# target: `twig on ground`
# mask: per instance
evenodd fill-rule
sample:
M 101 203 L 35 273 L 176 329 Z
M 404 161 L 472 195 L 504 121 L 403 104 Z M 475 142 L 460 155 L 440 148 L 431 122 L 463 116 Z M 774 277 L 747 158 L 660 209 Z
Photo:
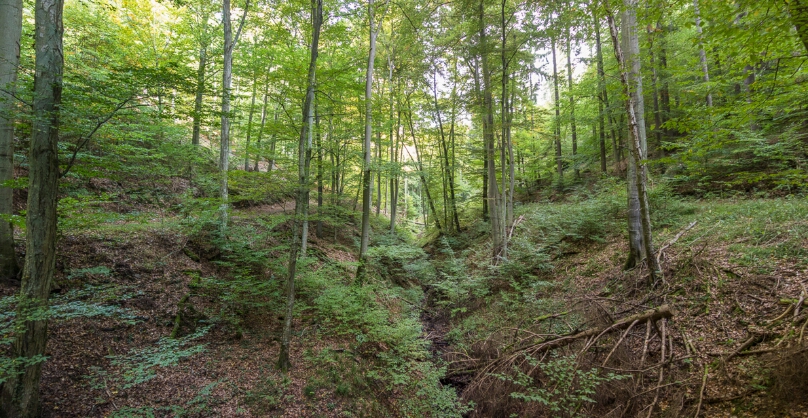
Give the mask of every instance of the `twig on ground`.
M 699 401 L 693 418 L 698 418 L 703 401 L 709 370 L 709 365 L 705 365 L 701 388 L 699 396 Z
M 631 330 L 638 322 L 638 320 L 635 320 L 625 331 L 609 353 L 604 361 L 603 360 L 602 366 L 605 366 L 608 362 L 612 355 L 618 347 L 626 337 Z
M 656 256 L 657 262 L 658 264 L 662 256 L 664 250 L 665 250 L 677 242 L 682 236 L 696 225 L 698 221 L 693 221 L 685 228 L 681 231 L 670 241 L 666 244 L 661 247 Z

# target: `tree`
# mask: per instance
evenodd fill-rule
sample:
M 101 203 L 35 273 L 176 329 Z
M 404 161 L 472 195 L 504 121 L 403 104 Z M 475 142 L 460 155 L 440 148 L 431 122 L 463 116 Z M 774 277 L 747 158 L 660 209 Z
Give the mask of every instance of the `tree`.
M 311 46 L 310 61 L 308 71 L 306 94 L 302 111 L 302 121 L 298 145 L 298 171 L 299 179 L 295 205 L 295 217 L 293 221 L 292 238 L 286 287 L 286 307 L 283 330 L 281 340 L 281 347 L 277 367 L 284 372 L 288 371 L 291 366 L 289 356 L 291 337 L 292 320 L 295 296 L 295 279 L 298 259 L 304 255 L 302 248 L 303 239 L 302 234 L 302 224 L 307 215 L 308 205 L 309 177 L 309 167 L 306 160 L 310 154 L 309 131 L 311 127 L 310 121 L 314 99 L 314 88 L 319 39 L 322 22 L 322 15 L 323 11 L 322 0 L 312 0 L 312 24 L 313 28 Z
M 222 90 L 220 155 L 219 164 L 221 172 L 220 196 L 222 201 L 220 209 L 222 236 L 226 230 L 228 219 L 229 192 L 228 187 L 228 175 L 230 151 L 230 100 L 232 76 L 233 52 L 241 33 L 249 7 L 250 0 L 246 0 L 244 10 L 235 37 L 233 37 L 230 16 L 230 0 L 223 0 L 223 12 L 222 16 L 224 31 L 224 57 Z
M 376 42 L 382 21 L 381 17 L 378 23 L 374 23 L 374 15 L 375 11 L 373 0 L 369 0 L 368 5 L 369 39 L 369 46 L 368 61 L 365 82 L 365 117 L 363 151 L 362 202 L 362 225 L 359 258 L 360 262 L 356 277 L 361 282 L 363 278 L 370 234 L 370 217 L 372 194 L 371 150 L 372 128 L 372 96 L 373 74 L 376 51 Z M 387 1 L 383 7 L 387 8 Z
M 17 277 L 19 273 L 19 268 L 14 248 L 13 226 L 9 218 L 13 213 L 13 190 L 9 185 L 3 184 L 13 181 L 14 128 L 13 117 L 15 86 L 20 56 L 20 40 L 22 25 L 22 0 L 0 0 L 0 281 Z
M 15 338 L 12 349 L 14 358 L 21 359 L 18 372 L 4 384 L 0 398 L 3 414 L 7 417 L 40 417 L 39 402 L 39 384 L 47 337 L 47 319 L 37 314 L 47 309 L 56 258 L 56 231 L 59 171 L 57 146 L 59 135 L 63 61 L 62 38 L 63 33 L 62 18 L 63 0 L 37 0 L 35 4 L 35 61 L 36 73 L 33 104 L 34 120 L 29 155 L 29 176 L 26 224 L 26 254 L 17 311 L 17 319 L 23 322 L 21 331 Z
M 644 124 L 641 113 L 643 106 L 641 100 L 641 81 L 639 73 L 638 41 L 636 31 L 636 19 L 635 0 L 624 0 L 625 7 L 622 18 L 624 42 L 628 47 L 627 57 L 623 52 L 618 37 L 618 31 L 608 4 L 608 0 L 604 0 L 616 59 L 620 68 L 620 75 L 623 91 L 627 98 L 626 105 L 626 110 L 629 127 L 631 156 L 629 174 L 629 234 L 640 234 L 639 240 L 642 246 L 638 252 L 636 248 L 631 248 L 630 259 L 637 256 L 640 251 L 644 251 L 650 272 L 651 282 L 655 281 L 660 271 L 654 252 L 653 246 L 647 188 L 647 170 L 645 162 L 646 152 L 642 143 L 644 136 Z M 630 241 L 630 246 L 634 246 L 636 237 L 631 236 Z M 633 205 L 638 206 L 635 214 Z
M 787 0 L 786 2 L 788 6 L 792 22 L 796 29 L 798 35 L 806 50 L 808 50 L 808 1 L 804 0 Z

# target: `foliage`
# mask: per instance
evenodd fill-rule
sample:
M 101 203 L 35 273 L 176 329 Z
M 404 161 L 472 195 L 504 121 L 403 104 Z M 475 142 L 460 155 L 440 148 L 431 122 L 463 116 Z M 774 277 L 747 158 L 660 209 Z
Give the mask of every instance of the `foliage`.
M 158 368 L 165 368 L 177 365 L 182 360 L 204 351 L 207 344 L 192 344 L 193 341 L 202 337 L 210 330 L 210 326 L 200 328 L 194 333 L 184 337 L 178 338 L 163 337 L 154 346 L 131 350 L 128 354 L 107 356 L 111 361 L 111 365 L 117 369 L 115 373 L 95 367 L 92 374 L 88 377 L 93 387 L 105 387 L 110 382 L 117 387 L 127 389 L 148 381 L 156 377 Z
M 595 402 L 592 398 L 596 389 L 600 384 L 629 377 L 612 373 L 601 376 L 599 370 L 594 368 L 587 371 L 580 369 L 575 356 L 555 357 L 545 362 L 541 362 L 537 359 L 527 356 L 527 363 L 533 367 L 538 367 L 543 377 L 542 381 L 538 381 L 518 368 L 514 366 L 514 376 L 502 374 L 493 375 L 503 381 L 518 386 L 522 391 L 510 393 L 511 397 L 528 402 L 533 402 L 541 404 L 547 408 L 553 416 L 576 417 L 588 416 L 584 410 L 586 404 Z

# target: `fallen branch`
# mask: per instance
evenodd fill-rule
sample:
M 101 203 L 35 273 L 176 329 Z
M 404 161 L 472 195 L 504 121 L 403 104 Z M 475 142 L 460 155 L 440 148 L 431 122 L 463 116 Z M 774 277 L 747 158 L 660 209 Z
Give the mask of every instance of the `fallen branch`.
M 760 334 L 753 334 L 750 338 L 743 343 L 740 347 L 728 356 L 722 361 L 727 362 L 742 352 L 746 350 L 757 343 L 763 340 L 764 335 Z
M 664 305 L 657 308 L 651 309 L 635 315 L 621 319 L 608 326 L 595 327 L 579 332 L 540 342 L 518 349 L 513 353 L 505 357 L 500 356 L 490 362 L 478 372 L 478 376 L 486 376 L 498 369 L 507 365 L 514 364 L 520 356 L 525 355 L 534 356 L 540 353 L 566 346 L 583 339 L 589 340 L 587 345 L 591 345 L 600 336 L 608 332 L 629 328 L 638 323 L 649 322 L 654 322 L 664 318 L 671 318 L 673 313 L 669 305 Z
M 704 398 L 704 394 L 706 386 L 709 370 L 709 365 L 705 365 L 701 388 L 699 396 L 699 401 L 693 418 L 698 418 Z
M 693 221 L 685 228 L 681 231 L 670 241 L 667 244 L 663 245 L 657 253 L 656 259 L 659 264 L 663 251 L 665 250 L 677 242 L 683 235 L 697 225 L 697 221 Z

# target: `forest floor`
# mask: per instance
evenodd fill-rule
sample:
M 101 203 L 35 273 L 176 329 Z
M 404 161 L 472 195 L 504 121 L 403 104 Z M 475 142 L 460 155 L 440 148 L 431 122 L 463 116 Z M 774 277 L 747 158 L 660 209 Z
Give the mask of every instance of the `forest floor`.
M 628 250 L 626 240 L 614 231 L 607 214 L 609 202 L 596 202 L 590 208 L 578 209 L 570 203 L 529 205 L 521 210 L 523 223 L 516 230 L 511 258 L 525 258 L 518 266 L 503 262 L 497 283 L 489 294 L 448 303 L 443 311 L 450 344 L 444 351 L 451 381 L 462 380 L 463 397 L 478 404 L 473 417 L 515 413 L 521 416 L 560 416 L 582 414 L 590 416 L 694 416 L 697 412 L 704 416 L 808 416 L 808 317 L 805 310 L 808 280 L 808 203 L 804 199 L 671 201 L 671 207 L 656 208 L 666 220 L 657 219 L 657 247 L 663 268 L 663 278 L 651 285 L 645 267 L 626 272 L 621 267 Z M 501 377 L 530 362 L 529 356 L 548 357 L 540 351 L 542 343 L 566 338 L 581 331 L 599 327 L 605 331 L 557 350 L 557 356 L 572 356 L 580 371 L 595 366 L 629 378 L 593 383 L 592 403 L 574 398 L 583 392 L 558 397 L 541 391 L 541 387 L 564 387 L 566 377 L 552 376 L 552 369 L 532 367 L 529 381 Z M 467 276 L 486 276 L 490 245 L 484 236 L 475 244 L 457 247 L 452 257 L 463 258 Z M 608 332 L 606 327 L 624 318 L 661 306 L 671 306 L 672 316 L 666 320 L 642 322 Z M 532 402 L 518 402 L 514 395 L 534 397 Z M 444 269 L 452 266 L 444 254 Z M 560 409 L 548 412 L 548 403 Z M 578 376 L 578 385 L 588 377 Z M 660 334 L 666 339 L 663 350 Z M 518 236 L 528 239 L 520 244 Z
M 603 382 L 591 396 L 598 403 L 579 402 L 575 410 L 590 416 L 618 416 L 630 412 L 648 414 L 646 406 L 655 400 L 654 416 L 693 416 L 696 408 L 705 416 L 808 416 L 805 287 L 808 282 L 808 203 L 798 199 L 679 202 L 658 210 L 670 219 L 656 223 L 665 279 L 650 287 L 643 269 L 621 270 L 627 244 L 615 230 L 610 210 L 574 213 L 580 202 L 523 206 L 512 250 L 514 263 L 499 266 L 495 280 L 486 264 L 490 247 L 483 229 L 470 230 L 453 242 L 430 241 L 426 247 L 438 275 L 399 243 L 382 243 L 380 281 L 359 292 L 352 286 L 357 229 L 351 222 L 326 230 L 322 239 L 310 236 L 312 260 L 300 282 L 292 348 L 293 371 L 285 376 L 275 370 L 281 324 L 282 263 L 273 267 L 261 263 L 264 258 L 283 260 L 290 202 L 261 205 L 233 211 L 231 226 L 241 239 L 214 244 L 206 227 L 188 228 L 195 220 L 162 212 L 71 227 L 59 240 L 56 285 L 52 295 L 54 310 L 42 383 L 43 417 L 250 416 L 319 417 L 413 415 L 438 416 L 436 404 L 416 404 L 420 391 L 440 381 L 477 405 L 471 416 L 495 416 L 510 410 L 523 416 L 548 416 L 536 402 L 518 403 L 511 393 L 532 393 L 530 388 L 490 377 L 501 370 L 480 371 L 500 358 L 515 354 L 538 334 L 568 334 L 667 304 L 674 308 L 668 323 L 665 360 L 657 331 L 640 324 L 625 333 L 605 333 L 579 363 L 634 376 L 628 380 Z M 10 296 L 19 288 L 3 283 L 0 296 Z M 562 213 L 583 222 L 568 225 Z M 448 366 L 448 375 L 441 378 L 440 365 Z M 611 350 L 611 362 L 600 363 Z

